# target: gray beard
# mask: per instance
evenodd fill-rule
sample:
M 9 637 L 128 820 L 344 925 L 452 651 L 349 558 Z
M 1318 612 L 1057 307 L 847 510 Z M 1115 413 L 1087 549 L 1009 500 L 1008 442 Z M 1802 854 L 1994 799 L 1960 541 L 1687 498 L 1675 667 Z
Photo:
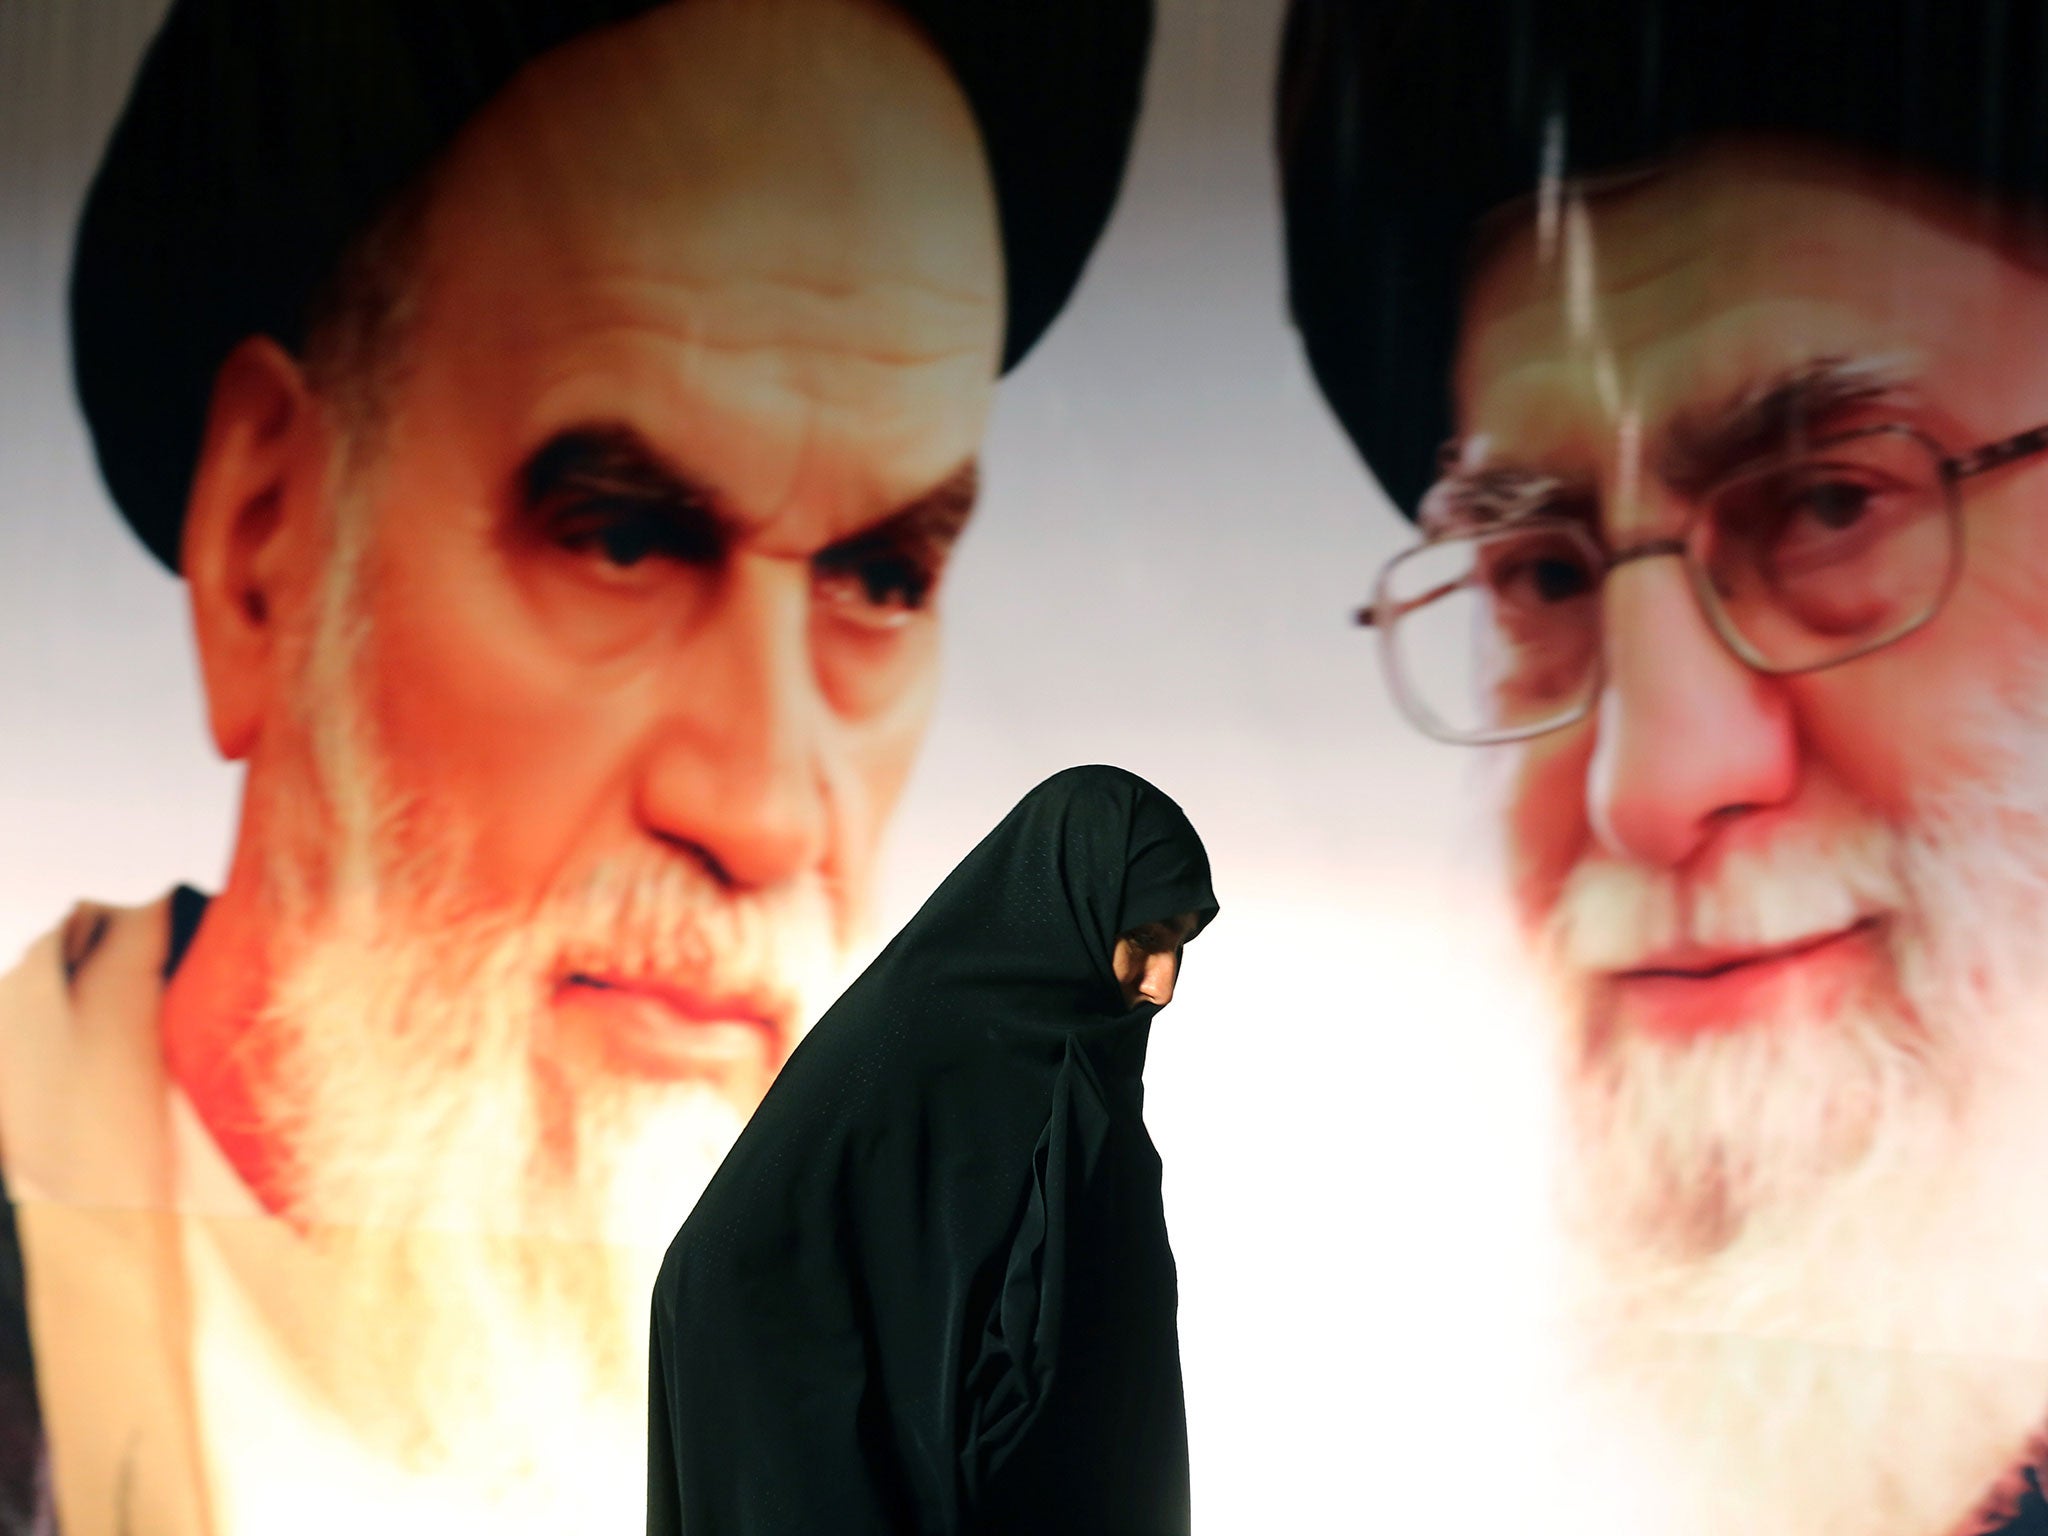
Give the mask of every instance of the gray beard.
M 1890 935 L 1897 994 L 1830 998 L 1826 1016 L 1769 1018 L 1695 1041 L 1567 1039 L 1560 1053 L 1569 1141 L 1560 1174 L 1580 1317 L 1577 1333 L 1591 1461 L 1628 1510 L 1620 1529 L 1695 1536 L 1954 1536 L 2024 1457 L 2048 1414 L 2048 1224 L 2032 1220 L 2028 1197 L 2048 1160 L 2048 964 L 2038 938 L 2048 917 L 2048 816 L 2035 808 L 2048 775 L 2048 689 L 1986 710 L 1982 779 L 1916 812 L 1886 851 L 1898 902 Z M 1563 1017 L 1583 1020 L 1585 1001 L 1565 991 Z
M 319 614 L 300 669 L 298 758 L 267 766 L 265 893 L 275 912 L 269 1005 L 256 1026 L 284 1065 L 279 1086 L 260 1111 L 271 1145 L 289 1149 L 289 1217 L 306 1243 L 322 1305 L 266 1305 L 281 1359 L 374 1450 L 420 1475 L 454 1474 L 490 1495 L 516 1496 L 528 1519 L 552 1509 L 573 1526 L 643 1485 L 647 1299 L 661 1253 L 742 1126 L 747 1112 L 708 1084 L 641 1080 L 553 1025 L 553 989 L 566 973 L 587 970 L 692 977 L 814 999 L 839 959 L 836 911 L 821 883 L 737 899 L 676 857 L 651 852 L 604 868 L 518 912 L 478 912 L 467 888 L 473 838 L 449 816 L 397 792 L 360 702 L 365 654 L 358 576 L 363 511 L 343 512 Z
M 317 1257 L 327 1294 L 315 1331 L 279 1341 L 313 1387 L 385 1454 L 422 1473 L 450 1466 L 487 1485 L 511 1486 L 541 1468 L 593 1477 L 599 1467 L 560 1461 L 577 1416 L 637 1419 L 645 1380 L 646 1303 L 661 1252 L 742 1126 L 743 1117 L 709 1086 L 623 1082 L 593 1063 L 557 1060 L 540 1073 L 526 1047 L 545 1007 L 517 938 L 462 955 L 462 940 L 440 928 L 325 935 L 307 945 L 279 982 L 270 1026 L 288 1046 L 291 1087 L 267 1106 L 272 1135 L 294 1150 L 292 1219 Z

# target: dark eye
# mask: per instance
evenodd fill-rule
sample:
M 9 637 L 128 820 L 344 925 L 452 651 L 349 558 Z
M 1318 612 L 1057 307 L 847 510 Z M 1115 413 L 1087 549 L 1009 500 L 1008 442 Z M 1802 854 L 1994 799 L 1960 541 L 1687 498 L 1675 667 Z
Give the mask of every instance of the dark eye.
M 928 608 L 936 581 L 936 570 L 915 555 L 904 551 L 845 552 L 818 557 L 815 582 L 821 599 L 841 615 L 872 628 L 897 628 Z
M 1545 558 L 1531 561 L 1528 568 L 1528 582 L 1542 601 L 1561 602 L 1584 594 L 1591 586 L 1589 574 L 1579 562 L 1553 558 Z
M 1508 541 L 1487 563 L 1484 582 L 1497 599 L 1509 603 L 1559 605 L 1587 595 L 1594 587 L 1594 576 L 1582 554 L 1560 544 L 1539 544 L 1531 547 Z
M 627 568 L 639 563 L 660 546 L 662 531 L 654 519 L 642 516 L 622 519 L 594 528 L 584 541 L 585 547 L 594 547 L 613 563 Z
M 1847 480 L 1834 480 L 1811 483 L 1793 497 L 1785 510 L 1786 522 L 1805 517 L 1831 532 L 1849 528 L 1865 515 L 1875 494 L 1871 487 Z
M 919 610 L 927 603 L 931 582 L 929 573 L 904 556 L 864 561 L 855 573 L 867 601 L 878 606 L 897 606 Z
M 557 514 L 553 534 L 559 546 L 577 553 L 592 555 L 619 569 L 630 571 L 653 556 L 690 564 L 706 564 L 716 560 L 721 552 L 717 540 L 692 522 L 681 521 L 667 509 L 628 502 L 595 501 L 572 506 Z
M 1915 484 L 1883 466 L 1829 461 L 1763 477 L 1732 492 L 1717 506 L 1713 527 L 1717 586 L 1728 586 L 1744 568 L 1753 568 L 1777 583 L 1860 559 L 1901 529 L 1940 509 L 1939 491 Z
M 1714 510 L 1719 538 L 1740 541 L 1762 548 L 1853 530 L 1901 496 L 1910 496 L 1910 489 L 1878 468 L 1822 462 L 1762 476 L 1727 493 Z

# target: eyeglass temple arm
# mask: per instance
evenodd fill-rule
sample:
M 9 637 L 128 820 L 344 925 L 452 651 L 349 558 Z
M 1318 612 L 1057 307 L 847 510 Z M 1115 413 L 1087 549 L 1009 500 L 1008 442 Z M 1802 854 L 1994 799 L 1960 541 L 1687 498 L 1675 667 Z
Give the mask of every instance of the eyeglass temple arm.
M 1416 597 L 1396 604 L 1386 618 L 1385 623 L 1389 623 L 1429 603 L 1471 584 L 1470 576 L 1445 582 Z M 1377 603 L 1363 606 L 1353 611 L 1353 622 L 1360 627 L 1385 627 L 1378 610 Z
M 2043 425 L 1944 461 L 1943 468 L 1951 480 L 1959 480 L 1989 471 L 2048 450 L 2048 425 Z

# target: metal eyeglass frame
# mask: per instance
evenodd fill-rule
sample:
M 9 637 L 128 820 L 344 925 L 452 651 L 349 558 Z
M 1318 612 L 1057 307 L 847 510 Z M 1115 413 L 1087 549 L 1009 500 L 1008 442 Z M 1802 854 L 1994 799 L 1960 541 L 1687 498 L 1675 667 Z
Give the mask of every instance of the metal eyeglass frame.
M 1455 589 L 1455 584 L 1438 587 L 1415 599 L 1397 603 L 1387 595 L 1388 580 L 1401 563 L 1419 550 L 1495 536 L 1506 528 L 1557 533 L 1575 542 L 1588 557 L 1596 591 L 1617 567 L 1644 559 L 1672 556 L 1682 559 L 1695 599 L 1716 636 L 1746 666 L 1765 675 L 1788 675 L 1825 670 L 1889 645 L 1929 623 L 1945 606 L 1962 566 L 1961 481 L 2048 452 L 2048 423 L 1953 455 L 1927 433 L 1905 423 L 1887 423 L 1827 437 L 1794 459 L 1840 443 L 1888 434 L 1908 437 L 1928 451 L 1940 478 L 1949 530 L 1949 566 L 1929 603 L 1908 621 L 1826 660 L 1798 665 L 1775 665 L 1735 629 L 1713 594 L 1709 577 L 1693 556 L 1691 540 L 1703 510 L 1736 485 L 1779 469 L 1789 458 L 1742 471 L 1696 499 L 1695 508 L 1677 534 L 1645 540 L 1609 553 L 1579 521 L 1539 518 L 1493 524 L 1428 540 L 1385 563 L 1376 581 L 1374 602 L 1354 610 L 1353 623 L 1379 631 L 1382 666 L 1391 693 L 1408 720 L 1426 735 L 1453 745 L 1491 745 L 1530 739 L 1576 724 L 1591 712 L 1602 688 L 1602 664 L 1596 655 L 1584 698 L 1553 718 L 1533 724 L 1480 732 L 1460 732 L 1444 726 L 1406 681 L 1393 641 L 1392 627 L 1400 618 Z

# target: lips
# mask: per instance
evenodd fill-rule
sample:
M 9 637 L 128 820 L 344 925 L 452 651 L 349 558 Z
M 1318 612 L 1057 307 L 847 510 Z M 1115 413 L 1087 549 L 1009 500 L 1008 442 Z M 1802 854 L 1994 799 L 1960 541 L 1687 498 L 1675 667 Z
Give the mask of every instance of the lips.
M 617 1066 L 646 1077 L 712 1079 L 733 1084 L 743 1093 L 762 1090 L 787 1053 L 787 1009 L 752 996 L 705 993 L 660 980 L 576 972 L 566 976 L 556 989 L 556 1003 L 594 1031 Z
M 1752 1027 L 1825 1023 L 1873 980 L 1882 960 L 1875 943 L 1884 921 L 1871 916 L 1844 927 L 1764 947 L 1735 950 L 1698 946 L 1665 951 L 1632 968 L 1606 973 L 1595 1008 L 1601 1035 L 1628 1029 L 1678 1042 Z
M 1618 981 L 1660 979 L 1708 981 L 1746 969 L 1799 959 L 1850 938 L 1875 931 L 1880 919 L 1868 916 L 1843 928 L 1795 939 L 1778 945 L 1746 950 L 1689 947 L 1666 952 L 1632 968 L 1612 973 Z

